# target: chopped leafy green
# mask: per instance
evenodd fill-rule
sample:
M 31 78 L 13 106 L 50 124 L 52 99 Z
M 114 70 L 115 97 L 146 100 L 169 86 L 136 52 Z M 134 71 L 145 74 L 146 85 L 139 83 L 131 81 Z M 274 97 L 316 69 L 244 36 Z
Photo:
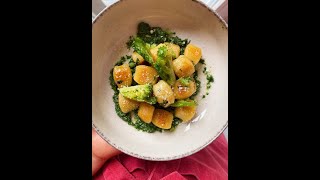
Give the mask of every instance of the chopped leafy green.
M 179 100 L 177 101 L 170 105 L 170 106 L 174 107 L 178 107 L 191 106 L 196 106 L 197 104 L 197 102 L 193 100 Z
M 152 85 L 148 84 L 144 84 L 146 85 L 139 85 L 127 87 L 120 88 L 119 91 L 123 96 L 129 99 L 135 100 L 139 102 L 146 102 L 151 104 L 155 104 L 156 103 L 156 99 L 153 95 L 152 97 L 153 88 L 152 90 Z
M 155 63 L 154 62 L 154 67 L 158 73 L 160 77 L 170 85 L 173 85 L 176 79 L 175 73 L 174 73 L 172 61 L 172 57 L 170 53 L 168 53 L 168 48 L 165 46 L 163 46 L 158 49 L 158 57 Z

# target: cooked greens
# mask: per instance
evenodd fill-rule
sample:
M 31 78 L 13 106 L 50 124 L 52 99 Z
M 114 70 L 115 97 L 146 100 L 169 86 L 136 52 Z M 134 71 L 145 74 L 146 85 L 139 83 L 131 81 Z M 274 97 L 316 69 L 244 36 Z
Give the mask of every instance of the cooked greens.
M 192 106 L 196 106 L 197 104 L 197 102 L 193 100 L 179 100 L 174 103 L 169 106 L 175 107 L 179 107 Z
M 131 45 L 134 50 L 143 57 L 146 61 L 152 65 L 153 63 L 153 59 L 149 50 L 146 46 L 146 44 L 141 38 L 137 37 L 135 37 L 132 41 L 132 45 Z

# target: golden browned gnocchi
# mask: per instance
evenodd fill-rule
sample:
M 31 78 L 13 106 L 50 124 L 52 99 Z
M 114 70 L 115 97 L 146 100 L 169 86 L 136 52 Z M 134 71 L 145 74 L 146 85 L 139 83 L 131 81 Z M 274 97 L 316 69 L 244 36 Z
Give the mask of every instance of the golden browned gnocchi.
M 173 114 L 171 112 L 161 109 L 155 109 L 153 115 L 152 119 L 152 123 L 156 126 L 163 129 L 170 129 L 172 125 L 173 118 Z
M 192 80 L 191 79 L 188 83 L 188 85 L 186 85 L 182 83 L 178 80 L 179 81 L 176 81 L 173 88 L 174 88 L 174 95 L 176 99 L 184 99 L 189 98 L 194 92 L 195 94 L 196 89 L 196 85 L 194 81 Z
M 159 76 L 156 70 L 152 67 L 144 65 L 143 65 L 136 66 L 136 67 L 134 75 L 134 79 L 137 83 L 143 85 L 141 84 L 146 84 L 150 83 L 151 84 L 155 84 L 157 81 L 158 76 Z
M 144 59 L 141 55 L 136 52 L 133 52 L 132 54 L 132 58 L 135 63 L 140 65 L 144 63 Z
M 200 60 L 202 55 L 202 52 L 200 48 L 192 44 L 188 44 L 185 49 L 184 54 L 184 55 L 192 61 L 195 66 Z
M 173 57 L 171 58 L 175 59 L 179 57 L 180 53 L 180 47 L 178 45 L 171 43 L 165 43 L 163 44 L 167 45 L 168 49 L 170 49 L 172 51 Z
M 155 108 L 155 107 L 147 103 L 142 102 L 139 106 L 138 115 L 141 119 L 142 120 L 146 123 L 150 123 L 152 120 L 153 115 Z
M 139 102 L 123 97 L 119 92 L 118 101 L 119 99 L 119 104 L 120 108 L 123 113 L 127 113 L 138 108 L 139 106 Z
M 113 77 L 115 82 L 119 88 L 123 87 L 130 86 L 132 82 L 132 73 L 130 68 L 128 64 L 124 64 L 120 66 L 115 66 L 113 70 Z
M 155 47 L 150 49 L 150 52 L 155 63 L 156 59 L 157 61 L 158 56 L 157 52 L 158 54 L 158 49 L 163 46 L 167 46 L 166 45 L 162 43 L 160 44 L 159 45 Z
M 178 58 L 173 61 L 173 68 L 175 73 L 179 78 L 181 77 L 185 77 L 190 76 L 195 72 L 195 68 L 191 60 L 184 56 L 185 55 L 180 55 Z
M 191 120 L 194 116 L 196 112 L 196 106 L 186 106 L 184 107 L 179 107 L 175 108 L 174 115 L 176 117 L 177 117 L 183 121 L 183 122 L 187 122 Z
M 161 79 L 158 83 L 153 86 L 153 93 L 156 98 L 158 103 L 162 106 L 164 107 L 168 107 L 170 104 L 174 103 L 175 99 L 175 97 L 170 85 L 164 81 L 162 80 Z
M 157 131 L 162 132 L 165 130 L 171 132 L 182 122 L 188 122 L 192 120 L 196 114 L 199 99 L 195 99 L 200 89 L 201 83 L 199 79 L 199 75 L 206 75 L 206 93 L 201 95 L 204 98 L 209 95 L 209 89 L 214 81 L 214 79 L 207 69 L 205 61 L 202 57 L 202 50 L 194 44 L 190 44 L 190 39 L 182 39 L 175 35 L 175 33 L 169 30 L 164 30 L 159 27 L 152 27 L 148 24 L 144 22 L 139 22 L 137 29 L 138 31 L 136 35 L 130 37 L 126 44 L 132 54 L 123 56 L 118 61 L 112 71 L 110 71 L 109 81 L 114 91 L 113 100 L 115 104 L 115 111 L 120 118 L 137 129 L 145 132 L 152 133 Z

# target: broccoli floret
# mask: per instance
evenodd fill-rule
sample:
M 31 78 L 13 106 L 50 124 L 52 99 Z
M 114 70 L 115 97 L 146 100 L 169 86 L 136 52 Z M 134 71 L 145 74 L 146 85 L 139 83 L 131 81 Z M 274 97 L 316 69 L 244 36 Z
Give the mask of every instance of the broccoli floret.
M 135 100 L 141 102 L 146 102 L 150 104 L 154 104 L 157 102 L 156 98 L 152 96 L 153 88 L 152 90 L 152 85 L 148 84 L 144 85 L 139 85 L 127 87 L 120 88 L 119 91 L 123 96 L 129 99 Z
M 174 103 L 169 106 L 175 107 L 179 107 L 190 106 L 196 106 L 197 104 L 197 102 L 193 100 L 179 100 Z
M 176 79 L 175 74 L 173 69 L 172 58 L 172 54 L 170 53 L 168 53 L 168 48 L 165 46 L 161 46 L 158 50 L 157 55 L 158 53 L 158 57 L 155 63 L 154 62 L 154 67 L 157 71 L 160 77 L 170 85 L 173 85 Z
M 132 43 L 132 47 L 134 50 L 135 51 L 143 57 L 146 61 L 152 65 L 153 65 L 153 59 L 149 50 L 146 45 L 146 44 L 141 38 L 137 37 L 135 37 L 134 39 L 133 37 Z

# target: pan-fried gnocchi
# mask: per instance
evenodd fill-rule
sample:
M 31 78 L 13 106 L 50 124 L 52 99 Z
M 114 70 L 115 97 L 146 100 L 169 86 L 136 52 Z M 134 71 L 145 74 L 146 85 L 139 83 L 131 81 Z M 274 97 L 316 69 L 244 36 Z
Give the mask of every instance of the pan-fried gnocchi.
M 182 77 L 186 77 L 190 76 L 195 72 L 195 68 L 194 65 L 191 60 L 186 57 L 187 56 L 182 55 L 177 58 L 177 59 L 173 61 L 173 68 L 175 73 L 179 78 Z
M 188 39 L 181 39 L 169 31 L 165 31 L 159 27 L 153 27 L 142 21 L 138 26 L 138 31 L 137 36 L 132 36 L 127 43 L 128 48 L 133 49 L 133 54 L 122 57 L 116 64 L 110 73 L 111 75 L 109 79 L 114 93 L 113 99 L 115 103 L 115 110 L 119 117 L 137 129 L 150 133 L 158 131 L 166 131 L 171 132 L 177 127 L 179 123 L 190 122 L 196 116 L 197 112 L 198 103 L 195 98 L 199 91 L 201 83 L 198 79 L 198 68 L 197 64 L 205 64 L 202 59 L 202 51 L 199 45 L 191 44 Z M 212 75 L 209 82 L 213 82 Z

